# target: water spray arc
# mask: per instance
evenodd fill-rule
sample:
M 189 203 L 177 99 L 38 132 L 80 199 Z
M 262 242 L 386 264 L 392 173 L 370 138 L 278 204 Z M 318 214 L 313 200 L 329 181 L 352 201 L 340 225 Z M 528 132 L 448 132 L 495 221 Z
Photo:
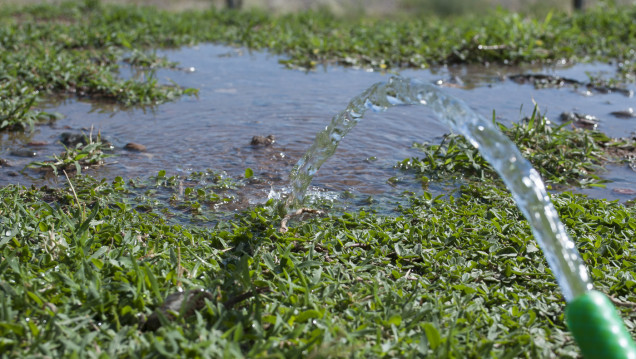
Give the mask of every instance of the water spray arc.
M 470 141 L 497 172 L 510 191 L 517 205 L 530 224 L 534 236 L 540 246 L 568 304 L 566 310 L 567 324 L 586 358 L 636 358 L 636 346 L 613 305 L 605 295 L 593 289 L 585 264 L 579 254 L 574 241 L 569 237 L 551 201 L 540 175 L 521 154 L 518 149 L 494 124 L 475 112 L 461 100 L 444 93 L 434 85 L 400 77 L 392 77 L 388 82 L 375 84 L 351 101 L 346 109 L 335 116 L 325 130 L 318 133 L 312 146 L 298 162 L 290 174 L 291 193 L 287 200 L 287 207 L 299 206 L 313 177 L 323 163 L 333 155 L 340 141 L 362 118 L 366 110 L 383 111 L 391 107 L 402 105 L 423 105 L 429 107 L 441 121 Z

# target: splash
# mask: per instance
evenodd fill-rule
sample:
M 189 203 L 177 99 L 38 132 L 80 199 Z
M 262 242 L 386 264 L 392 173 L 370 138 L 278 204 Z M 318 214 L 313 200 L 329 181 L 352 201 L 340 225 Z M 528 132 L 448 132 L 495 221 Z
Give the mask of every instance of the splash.
M 346 135 L 363 117 L 366 111 L 384 111 L 389 108 L 402 105 L 423 105 L 429 107 L 441 121 L 470 141 L 499 174 L 511 193 L 519 208 L 527 219 L 567 302 L 592 289 L 588 273 L 574 243 L 569 237 L 557 214 L 539 174 L 521 154 L 518 149 L 494 124 L 472 110 L 462 101 L 443 92 L 434 85 L 400 77 L 393 77 L 387 82 L 377 83 L 352 100 L 344 111 L 338 113 L 324 131 L 318 133 L 313 144 L 295 166 L 290 176 L 291 192 L 286 202 L 288 208 L 297 207 L 301 204 L 311 180 L 323 163 L 333 155 L 339 143 Z

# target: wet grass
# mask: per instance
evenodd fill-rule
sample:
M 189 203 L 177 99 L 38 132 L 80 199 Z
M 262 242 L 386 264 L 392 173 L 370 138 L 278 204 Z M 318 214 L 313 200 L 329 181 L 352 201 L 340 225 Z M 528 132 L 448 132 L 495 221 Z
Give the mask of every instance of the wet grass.
M 523 119 L 520 123 L 515 123 L 509 128 L 498 122 L 501 130 L 512 140 L 522 153 L 540 173 L 546 183 L 554 185 L 575 185 L 580 187 L 603 186 L 606 181 L 598 176 L 604 171 L 602 166 L 610 162 L 619 163 L 627 163 L 633 155 L 634 141 L 630 139 L 611 139 L 599 131 L 588 130 L 579 128 L 571 128 L 571 123 L 556 125 L 538 112 L 536 108 L 531 117 Z M 425 153 L 422 158 L 416 157 L 406 159 L 397 164 L 398 168 L 413 171 L 419 175 L 424 175 L 423 181 L 453 178 L 458 179 L 462 178 L 472 181 L 496 181 L 503 185 L 495 171 L 471 144 L 459 135 L 447 134 L 440 144 L 417 143 L 413 146 Z
M 125 198 L 130 203 L 136 206 L 136 210 L 144 212 L 151 212 L 173 223 L 191 223 L 204 224 L 214 222 L 232 217 L 229 210 L 222 210 L 218 208 L 236 201 L 237 193 L 246 184 L 240 179 L 233 179 L 226 174 L 210 170 L 192 173 L 187 176 L 167 176 L 166 172 L 162 170 L 150 180 L 139 179 L 131 180 L 126 183 L 120 179 L 122 192 L 127 194 Z
M 514 357 L 577 357 L 577 350 L 566 329 L 563 316 L 564 300 L 528 227 L 508 194 L 489 184 L 463 187 L 455 196 L 445 200 L 425 194 L 402 208 L 403 216 L 383 217 L 361 211 L 293 224 L 287 235 L 276 232 L 280 220 L 273 205 L 253 208 L 211 228 L 195 225 L 170 225 L 154 213 L 139 212 L 121 198 L 125 191 L 123 180 L 97 182 L 79 177 L 67 188 L 51 190 L 9 186 L 0 189 L 0 302 L 0 350 L 8 356 L 116 356 L 129 357 L 182 355 L 216 357 L 408 357 L 428 355 L 435 357 L 476 357 L 508 355 Z M 566 193 L 552 197 L 555 205 L 588 264 L 596 287 L 612 296 L 620 304 L 628 327 L 636 325 L 634 286 L 636 282 L 636 253 L 631 242 L 636 228 L 636 209 Z M 205 290 L 198 304 L 186 303 L 159 317 L 153 326 L 145 323 L 171 293 Z
M 434 18 L 401 20 L 359 19 L 344 21 L 324 12 L 313 12 L 275 16 L 256 11 L 206 11 L 170 13 L 150 8 L 105 5 L 96 0 L 80 3 L 64 3 L 60 5 L 33 5 L 19 8 L 5 5 L 0 13 L 0 71 L 0 129 L 25 128 L 47 115 L 37 111 L 37 102 L 47 93 L 59 93 L 117 102 L 127 105 L 155 105 L 197 91 L 159 82 L 150 71 L 143 81 L 119 78 L 117 70 L 125 64 L 150 68 L 175 66 L 154 56 L 151 49 L 187 45 L 204 41 L 238 45 L 285 54 L 284 63 L 290 66 L 310 69 L 326 62 L 383 69 L 401 67 L 422 67 L 447 63 L 498 63 L 502 64 L 561 61 L 615 60 L 619 63 L 621 79 L 633 79 L 634 48 L 636 44 L 635 7 L 615 7 L 607 5 L 589 10 L 584 14 L 551 13 L 544 18 L 523 17 L 513 13 L 501 12 L 476 18 L 438 19 Z
M 26 168 L 40 169 L 52 172 L 56 177 L 63 172 L 69 172 L 75 174 L 81 174 L 82 169 L 86 169 L 99 167 L 105 163 L 105 159 L 112 156 L 107 153 L 113 149 L 112 145 L 106 142 L 102 142 L 100 134 L 94 140 L 91 135 L 86 137 L 84 142 L 78 143 L 74 146 L 65 147 L 65 151 L 59 155 L 54 155 L 52 160 L 31 162 Z

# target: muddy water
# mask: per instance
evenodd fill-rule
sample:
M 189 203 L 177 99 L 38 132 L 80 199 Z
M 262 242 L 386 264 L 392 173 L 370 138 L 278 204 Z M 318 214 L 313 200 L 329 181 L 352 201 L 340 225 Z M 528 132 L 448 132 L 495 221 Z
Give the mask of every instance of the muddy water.
M 55 184 L 55 180 L 45 179 L 33 170 L 19 171 L 31 161 L 40 161 L 64 150 L 58 139 L 63 132 L 87 133 L 91 127 L 115 145 L 115 157 L 108 159 L 108 165 L 88 172 L 95 177 L 147 177 L 164 169 L 170 174 L 183 174 L 208 169 L 223 170 L 233 177 L 240 177 L 248 167 L 253 169 L 259 184 L 249 187 L 243 201 L 253 203 L 265 199 L 272 188 L 282 190 L 293 165 L 313 141 L 315 134 L 324 127 L 335 113 L 345 107 L 350 99 L 374 83 L 387 80 L 390 74 L 338 67 L 325 67 L 309 73 L 285 69 L 276 56 L 215 45 L 201 46 L 163 52 L 168 58 L 193 71 L 161 70 L 154 74 L 162 82 L 174 81 L 182 86 L 200 88 L 199 97 L 188 97 L 152 108 L 121 109 L 116 106 L 70 99 L 59 102 L 52 101 L 47 109 L 63 114 L 65 118 L 38 127 L 30 134 L 0 133 L 0 158 L 9 160 L 12 166 L 0 168 L 0 184 Z M 587 72 L 601 77 L 613 74 L 614 68 L 606 63 L 557 68 L 469 67 L 401 71 L 401 75 L 444 84 L 448 92 L 464 100 L 479 113 L 489 116 L 495 109 L 499 121 L 508 124 L 532 113 L 534 100 L 551 119 L 557 119 L 561 112 L 574 111 L 594 115 L 600 119 L 599 129 L 611 136 L 627 136 L 636 130 L 636 120 L 615 118 L 609 113 L 634 107 L 634 99 L 617 93 L 605 94 L 590 92 L 583 88 L 536 89 L 530 84 L 520 85 L 508 79 L 508 75 L 531 72 L 552 74 L 588 82 Z M 421 191 L 421 186 L 410 176 L 392 168 L 398 160 L 421 154 L 409 148 L 413 142 L 436 141 L 446 130 L 425 108 L 403 107 L 384 113 L 368 115 L 363 125 L 356 127 L 339 147 L 335 156 L 323 166 L 313 182 L 316 190 L 341 195 L 345 190 L 353 194 L 352 206 L 366 205 L 370 197 L 381 202 L 399 197 L 403 191 Z M 595 197 L 626 200 L 635 197 L 619 189 L 636 189 L 636 174 L 622 167 L 616 167 L 606 175 L 616 181 L 604 190 L 588 191 Z M 277 141 L 270 146 L 254 146 L 249 143 L 254 135 L 274 135 Z M 130 141 L 146 146 L 146 152 L 129 152 L 123 148 Z M 37 157 L 15 156 L 17 150 L 37 151 Z M 122 64 L 121 76 L 140 76 Z M 451 185 L 432 185 L 430 190 L 442 193 Z

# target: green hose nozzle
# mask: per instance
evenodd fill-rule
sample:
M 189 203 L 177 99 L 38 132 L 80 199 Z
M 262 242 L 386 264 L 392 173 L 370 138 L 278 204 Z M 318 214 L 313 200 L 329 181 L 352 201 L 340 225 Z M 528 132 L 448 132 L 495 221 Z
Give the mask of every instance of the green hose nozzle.
M 573 299 L 566 308 L 566 318 L 568 327 L 580 348 L 585 359 L 616 359 L 620 358 L 631 359 L 636 359 L 636 346 L 630 334 L 625 327 L 623 322 L 614 306 L 607 296 L 597 291 L 590 291 Z

